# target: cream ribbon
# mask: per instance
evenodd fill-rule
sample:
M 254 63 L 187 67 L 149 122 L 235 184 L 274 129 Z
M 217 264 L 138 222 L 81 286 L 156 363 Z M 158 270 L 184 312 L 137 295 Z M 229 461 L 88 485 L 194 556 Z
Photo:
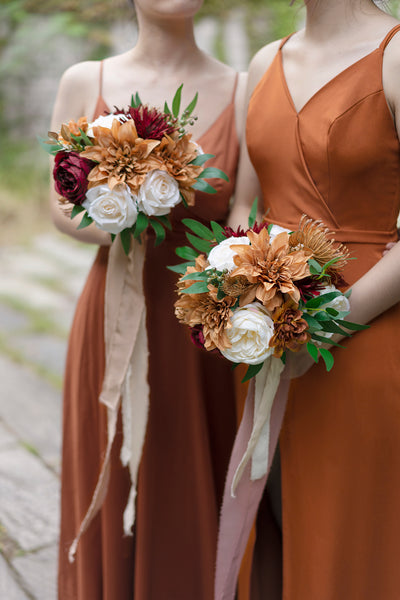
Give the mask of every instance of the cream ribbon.
M 271 410 L 273 403 L 280 381 L 280 377 L 284 367 L 283 362 L 279 359 L 270 356 L 264 363 L 262 368 L 255 378 L 255 387 L 254 410 L 253 427 L 246 450 L 235 472 L 231 486 L 231 496 L 235 497 L 236 490 L 248 461 L 252 459 L 251 470 L 251 480 L 254 481 L 263 477 L 268 472 L 269 454 Z
M 125 255 L 120 241 L 116 240 L 111 246 L 108 263 L 105 296 L 105 373 L 99 401 L 107 407 L 107 446 L 98 481 L 88 510 L 81 524 L 77 535 L 69 551 L 69 560 L 73 563 L 79 541 L 103 503 L 107 490 L 110 473 L 110 456 L 115 436 L 119 410 L 122 402 L 122 412 L 124 440 L 121 452 L 122 464 L 129 465 L 131 480 L 131 489 L 127 506 L 124 515 L 124 532 L 130 534 L 134 521 L 137 477 L 146 431 L 149 401 L 149 388 L 147 380 L 148 360 L 148 349 L 146 325 L 146 311 L 143 287 L 143 272 L 145 256 L 145 245 L 133 240 L 129 256 Z

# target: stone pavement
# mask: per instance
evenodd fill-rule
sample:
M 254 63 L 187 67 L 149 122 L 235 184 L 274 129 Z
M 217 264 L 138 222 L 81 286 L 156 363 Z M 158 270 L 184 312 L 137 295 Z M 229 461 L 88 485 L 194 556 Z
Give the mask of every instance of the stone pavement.
M 0 248 L 0 600 L 56 600 L 57 541 L 59 514 L 59 484 L 61 421 L 61 384 L 64 365 L 67 336 L 76 301 L 93 258 L 94 249 L 83 246 L 56 233 L 48 233 L 33 240 L 28 247 Z

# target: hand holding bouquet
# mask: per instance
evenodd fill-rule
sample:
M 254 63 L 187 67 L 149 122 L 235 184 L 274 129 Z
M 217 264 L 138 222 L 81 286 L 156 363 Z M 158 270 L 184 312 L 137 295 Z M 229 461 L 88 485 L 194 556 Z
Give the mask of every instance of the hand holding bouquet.
M 267 359 L 274 358 L 285 360 L 287 351 L 296 352 L 305 346 L 315 362 L 322 356 L 328 371 L 332 368 L 334 360 L 331 352 L 320 345 L 336 333 L 349 337 L 349 330 L 357 330 L 365 327 L 345 320 L 350 308 L 347 295 L 337 289 L 343 286 L 342 270 L 350 256 L 344 245 L 336 247 L 323 224 L 303 216 L 296 231 L 290 232 L 278 226 L 255 223 L 256 204 L 254 204 L 247 231 L 223 228 L 213 221 L 210 228 L 189 219 L 183 221 L 195 235 L 188 233 L 187 237 L 195 249 L 187 247 L 177 249 L 177 255 L 189 261 L 172 269 L 182 274 L 178 283 L 179 298 L 175 305 L 177 318 L 192 329 L 192 340 L 207 350 L 217 350 L 234 364 L 243 363 L 249 365 L 244 381 L 258 374 Z
M 186 125 L 194 123 L 193 111 L 197 101 L 197 94 L 180 116 L 182 84 L 174 96 L 171 110 L 165 102 L 163 111 L 143 104 L 138 95 L 132 96 L 131 106 L 124 110 L 117 109 L 89 124 L 86 117 L 62 125 L 60 132 L 49 132 L 48 139 L 40 141 L 48 153 L 55 155 L 53 174 L 56 190 L 60 197 L 60 202 L 72 204 L 71 218 L 83 212 L 80 228 L 84 228 L 94 222 L 99 229 L 110 233 L 113 239 L 119 233 L 125 253 L 129 252 L 131 236 L 138 239 L 149 225 L 154 229 L 157 244 L 162 242 L 171 225 L 167 216 L 173 208 L 182 201 L 186 206 L 193 206 L 195 199 L 195 189 L 214 194 L 214 188 L 204 179 L 218 177 L 227 180 L 227 176 L 219 169 L 203 167 L 212 154 L 205 154 L 186 131 Z

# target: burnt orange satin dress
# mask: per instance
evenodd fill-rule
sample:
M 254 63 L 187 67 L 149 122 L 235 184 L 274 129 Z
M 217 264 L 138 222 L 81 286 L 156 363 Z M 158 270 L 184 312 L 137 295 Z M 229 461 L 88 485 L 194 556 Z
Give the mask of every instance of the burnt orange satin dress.
M 225 477 L 236 428 L 236 412 L 233 374 L 227 361 L 197 348 L 191 342 L 188 329 L 179 323 L 174 314 L 175 290 L 177 275 L 167 270 L 167 265 L 178 264 L 175 248 L 186 244 L 185 229 L 179 220 L 189 216 L 207 223 L 212 219 L 222 223 L 226 220 L 236 175 L 238 151 L 233 100 L 198 141 L 205 152 L 215 154 L 211 164 L 224 170 L 230 178 L 229 184 L 215 179 L 216 195 L 197 193 L 195 206 L 189 210 L 179 205 L 172 213 L 173 230 L 162 245 L 156 248 L 150 234 L 147 246 L 144 273 L 149 351 L 150 410 L 144 451 L 139 473 L 136 522 L 133 537 L 123 537 L 122 517 L 129 493 L 129 473 L 120 464 L 121 426 L 118 431 L 112 458 L 111 479 L 105 503 L 81 540 L 74 565 L 68 563 L 68 550 L 88 507 L 95 487 L 106 442 L 106 414 L 98 399 L 104 372 L 104 294 L 108 249 L 100 249 L 78 304 L 70 338 L 65 380 L 63 432 L 62 500 L 59 572 L 59 600 L 212 600 L 218 521 Z M 96 114 L 108 109 L 100 97 Z
M 371 323 L 370 329 L 358 333 L 340 349 L 334 350 L 335 366 L 329 374 L 322 363 L 312 367 L 306 375 L 293 382 L 280 441 L 282 468 L 283 526 L 283 600 L 398 600 L 400 596 L 400 360 L 399 352 L 400 306 L 396 305 Z M 295 229 L 303 212 L 315 219 L 322 219 L 335 233 L 335 239 L 346 244 L 356 259 L 349 262 L 344 276 L 352 284 L 381 259 L 386 243 L 396 240 L 396 220 L 400 207 L 400 155 L 399 142 L 382 86 L 382 61 L 385 48 L 399 28 L 392 30 L 378 48 L 339 74 L 316 93 L 298 113 L 295 108 L 284 77 L 281 50 L 259 83 L 250 102 L 247 127 L 248 144 L 251 158 L 260 179 L 269 220 L 290 229 Z

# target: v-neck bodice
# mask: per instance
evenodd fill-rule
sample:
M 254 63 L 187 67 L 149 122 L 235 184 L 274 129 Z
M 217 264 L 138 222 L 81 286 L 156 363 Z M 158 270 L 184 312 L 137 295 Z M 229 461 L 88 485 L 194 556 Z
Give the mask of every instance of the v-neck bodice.
M 385 96 L 382 83 L 382 56 L 387 43 L 400 27 L 396 26 L 386 37 L 380 47 L 339 73 L 318 90 L 307 102 L 300 111 L 296 111 L 285 79 L 279 50 L 272 64 L 257 86 L 250 101 L 247 124 L 247 138 L 250 156 L 261 183 L 265 209 L 269 209 L 268 219 L 284 227 L 295 228 L 303 212 L 315 219 L 321 219 L 333 230 L 338 241 L 362 244 L 384 244 L 396 238 L 396 221 L 400 206 L 400 148 L 395 126 Z

